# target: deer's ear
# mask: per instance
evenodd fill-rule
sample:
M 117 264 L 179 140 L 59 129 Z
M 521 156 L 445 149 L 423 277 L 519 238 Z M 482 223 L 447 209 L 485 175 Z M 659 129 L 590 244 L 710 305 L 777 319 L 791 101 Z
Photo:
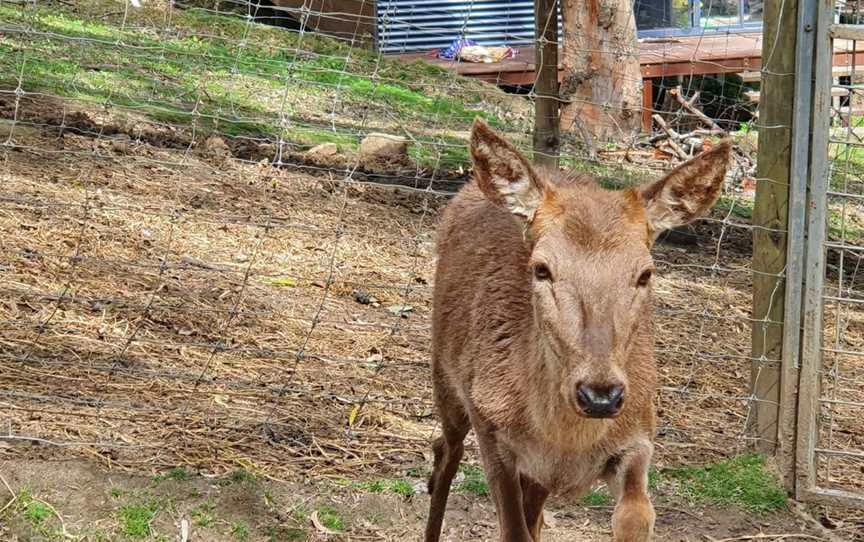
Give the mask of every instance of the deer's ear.
M 507 209 L 512 213 L 530 222 L 543 197 L 543 184 L 528 160 L 512 145 L 491 130 L 485 122 L 477 117 L 472 127 L 470 143 L 470 152 L 472 159 L 474 176 L 479 188 L 490 201 Z
M 706 214 L 718 199 L 729 163 L 732 146 L 730 141 L 724 141 L 709 150 L 677 167 L 661 179 L 644 185 L 640 190 L 649 225 L 655 236 L 665 230 L 686 224 Z

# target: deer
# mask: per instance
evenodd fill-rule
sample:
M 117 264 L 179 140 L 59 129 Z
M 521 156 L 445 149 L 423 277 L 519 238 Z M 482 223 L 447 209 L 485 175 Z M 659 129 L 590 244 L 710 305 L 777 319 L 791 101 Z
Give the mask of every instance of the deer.
M 432 322 L 432 380 L 434 401 L 442 432 L 433 442 L 434 464 L 428 483 L 430 503 L 424 541 L 439 541 L 450 488 L 463 456 L 465 435 L 473 428 L 496 511 L 501 542 L 540 542 L 544 504 L 549 496 L 580 496 L 603 480 L 616 502 L 611 520 L 614 542 L 641 542 L 653 540 L 655 514 L 648 490 L 648 473 L 654 448 L 656 365 L 654 355 L 652 281 L 655 268 L 650 251 L 660 233 L 704 217 L 720 196 L 731 153 L 728 139 L 652 181 L 633 187 L 610 191 L 585 174 L 537 168 L 511 144 L 478 118 L 472 125 L 469 144 L 473 177 L 446 206 L 438 224 Z

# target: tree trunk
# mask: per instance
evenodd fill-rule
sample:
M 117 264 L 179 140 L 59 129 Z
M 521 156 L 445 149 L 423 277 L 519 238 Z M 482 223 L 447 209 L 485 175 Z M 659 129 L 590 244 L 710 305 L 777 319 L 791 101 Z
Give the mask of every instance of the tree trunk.
M 563 133 L 576 133 L 592 149 L 600 142 L 629 142 L 639 133 L 641 117 L 641 77 L 636 29 L 632 0 L 562 0 L 563 30 L 562 66 L 564 74 L 559 93 L 564 103 L 561 113 L 561 129 Z

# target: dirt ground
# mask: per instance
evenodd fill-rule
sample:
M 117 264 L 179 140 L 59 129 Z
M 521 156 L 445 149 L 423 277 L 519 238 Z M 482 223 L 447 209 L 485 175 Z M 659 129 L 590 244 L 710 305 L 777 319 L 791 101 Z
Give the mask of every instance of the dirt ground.
M 86 536 L 85 540 L 116 540 L 118 511 L 131 503 L 154 503 L 157 510 L 149 526 L 155 540 L 179 540 L 183 520 L 189 524 L 189 540 L 220 542 L 304 540 L 421 540 L 428 507 L 428 494 L 408 496 L 357 491 L 338 485 L 203 478 L 158 481 L 148 477 L 109 473 L 91 463 L 77 462 L 6 461 L 0 464 L 0 470 L 13 488 L 25 487 L 60 513 L 67 533 Z M 798 510 L 755 517 L 739 510 L 696 506 L 677 499 L 660 496 L 655 499 L 658 516 L 656 531 L 657 541 L 682 542 L 725 540 L 833 540 L 806 511 Z M 595 542 L 611 540 L 610 506 L 583 506 L 557 502 L 548 507 L 544 540 L 551 542 Z M 457 492 L 451 498 L 445 522 L 443 541 L 494 540 L 497 532 L 494 508 L 488 498 Z M 7 525 L 0 524 L 0 535 L 8 542 L 38 541 L 39 529 L 20 517 Z M 339 533 L 321 523 L 321 513 L 338 511 L 342 527 Z M 39 525 L 44 530 L 60 523 L 56 515 Z M 236 536 L 241 525 L 248 529 L 248 537 Z
M 192 139 L 187 147 L 159 144 L 160 137 L 138 139 L 95 112 L 56 111 L 88 117 L 83 129 L 56 129 L 57 122 L 3 124 L 1 134 L 10 143 L 0 149 L 0 337 L 1 471 L 14 493 L 24 487 L 59 511 L 69 532 L 112 523 L 121 497 L 170 500 L 153 519 L 154 530 L 174 541 L 184 515 L 211 500 L 214 527 L 194 540 L 231 540 L 232 522 L 248 522 L 254 540 L 290 540 L 280 529 L 301 528 L 305 536 L 352 539 L 417 540 L 427 505 L 423 494 L 408 499 L 350 488 L 343 484 L 397 476 L 429 466 L 428 445 L 436 431 L 428 378 L 428 336 L 435 222 L 446 196 L 432 191 L 379 186 L 326 171 L 273 167 L 265 160 L 219 152 Z M 750 228 L 732 213 L 719 212 L 687 234 L 657 245 L 657 344 L 661 384 L 657 399 L 659 421 L 656 462 L 661 467 L 718 461 L 752 449 L 746 431 L 750 416 Z M 827 537 L 819 525 L 792 511 L 759 518 L 738 510 L 696 505 L 660 492 L 658 540 L 795 540 L 795 532 Z M 608 540 L 610 509 L 556 504 L 548 540 Z M 449 540 L 495 539 L 494 511 L 487 497 L 456 494 L 447 528 Z M 328 534 L 291 510 L 315 510 L 323 506 L 337 507 L 346 518 L 344 534 Z M 150 476 L 181 466 L 196 474 L 192 480 L 154 482 Z M 15 540 L 40 540 L 30 524 L 0 525 Z M 256 474 L 257 483 L 218 483 L 238 468 Z M 851 540 L 860 523 L 846 521 L 840 540 Z M 469 445 L 468 461 L 477 463 L 474 447 Z

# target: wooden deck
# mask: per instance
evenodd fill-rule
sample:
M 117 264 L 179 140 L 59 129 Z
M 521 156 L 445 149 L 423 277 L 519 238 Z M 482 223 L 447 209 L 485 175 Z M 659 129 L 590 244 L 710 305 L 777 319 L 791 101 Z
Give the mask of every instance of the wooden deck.
M 762 33 L 738 33 L 672 38 L 644 39 L 639 42 L 639 57 L 643 78 L 655 78 L 665 76 L 754 72 L 761 69 Z M 534 48 L 522 48 L 516 58 L 490 64 L 469 63 L 439 59 L 429 53 L 398 54 L 393 57 L 409 60 L 421 59 L 444 68 L 453 70 L 462 75 L 479 78 L 489 82 L 504 85 L 529 85 L 534 82 Z M 850 65 L 853 59 L 851 41 L 835 41 L 835 65 Z M 864 65 L 864 43 L 857 46 L 859 59 L 858 65 Z
M 643 82 L 643 105 L 645 109 L 643 124 L 650 129 L 650 109 L 653 102 L 653 86 L 650 79 L 668 76 L 700 75 L 730 73 L 743 74 L 746 80 L 758 80 L 762 62 L 762 33 L 717 34 L 689 37 L 645 39 L 639 41 L 639 57 Z M 498 85 L 521 86 L 533 84 L 535 76 L 534 48 L 524 48 L 519 50 L 516 58 L 493 64 L 467 63 L 436 58 L 434 54 L 420 53 L 393 55 L 406 60 L 422 60 L 454 71 L 465 76 L 477 78 Z M 835 40 L 835 76 L 854 67 L 864 72 L 864 43 L 858 42 L 857 51 L 853 50 L 852 41 Z

